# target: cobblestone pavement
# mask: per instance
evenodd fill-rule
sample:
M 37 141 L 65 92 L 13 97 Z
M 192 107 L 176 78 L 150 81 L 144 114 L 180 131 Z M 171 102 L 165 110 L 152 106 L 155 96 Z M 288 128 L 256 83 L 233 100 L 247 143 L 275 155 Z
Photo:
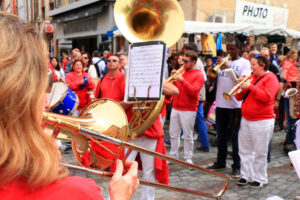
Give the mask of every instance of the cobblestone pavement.
M 281 143 L 285 137 L 285 133 L 279 132 L 274 132 L 272 139 L 272 156 L 271 161 L 268 165 L 269 184 L 259 189 L 250 188 L 249 186 L 239 187 L 236 183 L 238 179 L 231 178 L 229 187 L 221 198 L 225 200 L 236 200 L 243 199 L 252 200 L 256 199 L 263 200 L 273 196 L 278 196 L 283 199 L 288 200 L 293 200 L 296 196 L 300 196 L 300 182 L 294 169 L 291 165 L 288 157 L 283 152 Z M 223 180 L 219 178 L 205 174 L 196 170 L 192 170 L 180 165 L 173 164 L 169 166 L 170 176 L 170 185 L 199 190 L 203 192 L 217 192 L 222 188 Z M 209 199 L 204 197 L 160 189 L 156 188 L 156 199 L 159 200 L 169 199 L 180 200 L 192 200 Z M 211 146 L 210 151 L 208 152 L 204 152 L 194 151 L 194 163 L 202 167 L 206 167 L 214 162 L 216 158 L 217 151 L 216 147 Z M 102 189 L 102 195 L 107 199 L 108 191 L 109 178 L 92 175 L 81 172 L 70 171 L 70 175 L 76 175 L 86 177 L 93 178 Z M 73 164 L 77 164 L 71 151 L 63 153 L 63 161 Z M 223 171 L 219 171 L 230 176 L 232 160 L 228 157 L 227 162 L 227 168 Z M 134 200 L 139 200 L 142 186 L 141 184 L 132 198 Z M 180 159 L 183 159 L 183 149 L 180 147 Z M 209 135 L 211 145 L 214 138 L 213 135 Z M 200 144 L 196 141 L 195 147 Z M 168 137 L 167 129 L 165 137 Z M 167 152 L 171 149 L 167 146 Z M 229 150 L 232 148 L 229 145 Z

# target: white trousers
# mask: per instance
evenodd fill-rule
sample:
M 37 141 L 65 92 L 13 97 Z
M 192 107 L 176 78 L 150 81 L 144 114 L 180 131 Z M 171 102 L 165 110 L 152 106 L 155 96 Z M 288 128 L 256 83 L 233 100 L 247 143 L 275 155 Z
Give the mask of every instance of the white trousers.
M 155 182 L 155 174 L 154 157 L 150 155 L 146 154 L 140 153 L 141 161 L 142 161 L 143 175 L 143 179 L 149 181 Z M 157 139 L 152 139 L 145 137 L 147 136 L 144 136 L 140 137 L 136 137 L 134 141 L 130 141 L 137 145 L 145 148 L 149 150 L 155 151 L 156 149 L 157 143 Z M 154 200 L 155 198 L 155 188 L 153 187 L 147 186 L 143 186 L 142 191 L 141 198 L 139 199 L 144 200 Z M 132 151 L 129 155 L 127 159 L 128 160 L 135 160 L 136 157 L 138 153 L 137 151 Z
M 255 181 L 259 182 L 263 184 L 268 184 L 267 169 L 267 160 L 268 146 L 272 136 L 274 128 L 274 119 L 263 120 L 257 121 L 249 121 L 242 117 L 241 122 L 238 138 L 239 146 L 239 154 L 241 161 L 241 174 L 243 178 L 250 182 Z
M 170 155 L 178 159 L 178 152 L 180 145 L 180 137 L 181 129 L 183 130 L 184 146 L 184 158 L 185 160 L 190 159 L 192 160 L 194 143 L 193 136 L 194 127 L 196 115 L 196 111 L 180 111 L 173 108 L 171 112 L 170 123 L 169 131 L 170 137 L 171 146 Z

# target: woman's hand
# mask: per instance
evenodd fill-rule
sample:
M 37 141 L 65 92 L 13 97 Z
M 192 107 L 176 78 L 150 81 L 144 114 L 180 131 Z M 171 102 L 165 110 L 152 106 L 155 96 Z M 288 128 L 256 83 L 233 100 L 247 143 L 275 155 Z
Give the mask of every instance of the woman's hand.
M 136 190 L 139 184 L 139 182 L 137 174 L 137 169 L 138 165 L 137 162 L 133 161 L 127 161 L 125 162 L 125 166 L 123 168 L 123 164 L 121 160 L 117 160 L 116 166 L 116 170 L 110 182 L 109 189 L 110 196 L 111 200 L 129 200 Z M 127 172 L 123 175 L 123 171 Z
M 247 80 L 243 82 L 240 87 L 242 89 L 248 89 L 249 88 L 251 84 L 250 80 Z

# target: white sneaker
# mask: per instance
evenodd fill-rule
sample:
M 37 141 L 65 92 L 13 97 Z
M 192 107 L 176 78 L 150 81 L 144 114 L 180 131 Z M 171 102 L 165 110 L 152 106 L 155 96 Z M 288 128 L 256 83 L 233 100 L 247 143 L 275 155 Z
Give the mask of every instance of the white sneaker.
M 193 136 L 193 140 L 196 141 L 198 138 L 198 134 L 196 132 Z
M 192 164 L 194 164 L 192 160 L 190 159 L 186 159 L 185 162 Z

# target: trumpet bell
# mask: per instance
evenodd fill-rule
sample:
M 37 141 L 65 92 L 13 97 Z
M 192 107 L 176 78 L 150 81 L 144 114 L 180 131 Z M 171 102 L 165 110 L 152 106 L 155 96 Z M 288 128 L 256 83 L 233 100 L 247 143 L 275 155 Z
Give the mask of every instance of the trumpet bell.
M 230 94 L 225 92 L 223 94 L 224 99 L 228 101 L 232 101 L 230 100 L 232 99 Z
M 176 43 L 182 35 L 184 28 L 184 14 L 182 9 L 179 3 L 175 0 L 127 0 L 129 1 L 121 0 L 116 0 L 114 7 L 114 18 L 117 26 L 126 39 L 132 43 L 139 42 L 151 41 L 160 40 L 165 42 L 168 48 L 169 47 Z

